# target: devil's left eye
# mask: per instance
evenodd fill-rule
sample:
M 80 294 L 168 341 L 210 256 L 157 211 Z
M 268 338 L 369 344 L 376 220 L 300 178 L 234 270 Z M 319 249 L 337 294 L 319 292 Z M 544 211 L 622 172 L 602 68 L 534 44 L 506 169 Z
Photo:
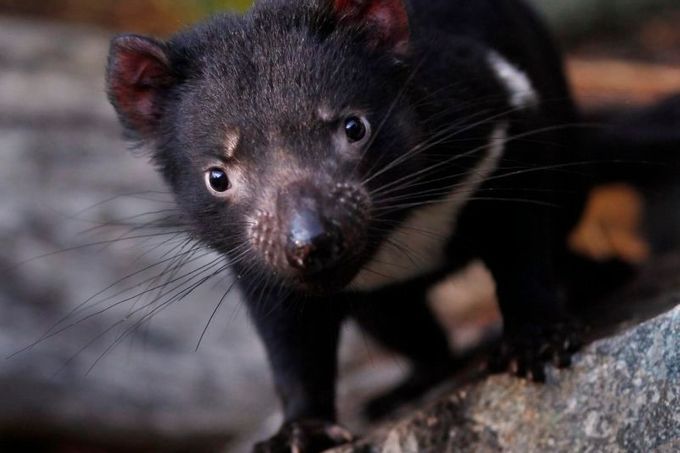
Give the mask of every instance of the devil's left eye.
M 346 119 L 344 125 L 344 131 L 350 143 L 354 143 L 359 142 L 363 140 L 367 137 L 368 133 L 368 125 L 366 121 L 359 117 L 353 116 Z
M 225 193 L 231 188 L 231 184 L 229 179 L 226 173 L 223 169 L 219 168 L 211 168 L 206 174 L 206 182 L 209 188 L 213 191 L 219 194 Z

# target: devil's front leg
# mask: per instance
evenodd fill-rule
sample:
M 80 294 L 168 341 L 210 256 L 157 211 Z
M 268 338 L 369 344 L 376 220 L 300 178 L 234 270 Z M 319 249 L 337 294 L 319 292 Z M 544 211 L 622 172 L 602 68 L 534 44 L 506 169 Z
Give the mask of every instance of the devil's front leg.
M 251 301 L 250 313 L 266 349 L 273 374 L 275 386 L 283 405 L 284 423 L 278 434 L 270 439 L 255 446 L 254 452 L 278 452 L 315 453 L 351 441 L 351 434 L 335 424 L 335 385 L 337 370 L 337 349 L 340 326 L 343 317 L 339 304 L 327 299 L 300 298 L 273 294 L 263 300 Z
M 556 272 L 557 263 L 564 256 L 565 226 L 548 208 L 527 206 L 511 208 L 500 205 L 490 210 L 488 205 L 478 210 L 472 209 L 469 217 L 465 219 L 470 224 L 462 226 L 473 239 L 480 256 L 489 268 L 495 280 L 498 300 L 504 323 L 504 333 L 501 345 L 490 359 L 489 368 L 493 372 L 509 371 L 521 377 L 527 377 L 535 381 L 545 381 L 545 364 L 551 362 L 560 367 L 567 367 L 571 362 L 571 356 L 581 347 L 582 327 L 565 309 L 564 293 Z
M 499 304 L 503 316 L 504 326 L 503 342 L 490 359 L 489 366 L 491 371 L 499 372 L 508 370 L 520 377 L 527 377 L 535 381 L 541 382 L 545 380 L 545 363 L 550 362 L 561 368 L 569 366 L 571 362 L 571 356 L 581 347 L 582 341 L 581 337 L 582 329 L 579 323 L 565 311 L 560 289 L 551 272 L 551 263 L 540 256 L 518 255 L 514 252 L 502 258 L 496 257 L 486 260 L 496 281 Z M 536 250 L 526 250 L 531 254 Z
M 401 406 L 418 398 L 450 376 L 461 364 L 450 350 L 447 335 L 427 303 L 427 292 L 437 280 L 436 278 L 424 278 L 399 284 L 355 297 L 349 314 L 363 330 L 388 349 L 402 355 L 411 362 L 411 370 L 405 380 L 384 394 L 370 401 L 365 408 L 365 415 L 372 420 L 380 419 Z

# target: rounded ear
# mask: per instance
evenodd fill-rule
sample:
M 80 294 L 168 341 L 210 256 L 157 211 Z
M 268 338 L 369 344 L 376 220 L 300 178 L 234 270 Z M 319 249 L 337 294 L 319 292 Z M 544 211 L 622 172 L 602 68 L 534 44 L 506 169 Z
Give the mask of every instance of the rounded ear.
M 143 138 L 150 136 L 155 132 L 162 114 L 162 97 L 170 86 L 177 82 L 168 59 L 166 45 L 154 39 L 136 35 L 123 35 L 113 39 L 110 46 L 107 73 L 107 90 L 109 98 L 124 125 L 131 129 Z
M 364 29 L 370 38 L 369 45 L 374 48 L 384 49 L 399 55 L 407 54 L 410 38 L 409 18 L 404 0 L 332 0 L 333 11 L 342 23 L 358 26 Z

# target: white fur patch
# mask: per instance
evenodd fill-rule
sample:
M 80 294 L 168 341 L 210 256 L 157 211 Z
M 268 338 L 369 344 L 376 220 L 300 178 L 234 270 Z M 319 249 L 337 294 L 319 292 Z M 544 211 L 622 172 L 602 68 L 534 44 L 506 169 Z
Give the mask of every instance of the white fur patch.
M 224 150 L 227 158 L 232 159 L 239 145 L 240 141 L 240 135 L 237 131 L 233 130 L 229 130 L 225 135 L 224 144 Z
M 496 126 L 490 139 L 487 154 L 460 184 L 447 196 L 441 202 L 418 208 L 397 228 L 381 246 L 374 257 L 350 284 L 350 289 L 369 291 L 392 284 L 406 281 L 435 270 L 443 265 L 445 258 L 445 247 L 455 230 L 457 215 L 485 180 L 496 170 L 505 148 L 509 126 L 506 121 Z
M 522 71 L 497 52 L 491 51 L 488 55 L 488 61 L 495 73 L 498 79 L 505 87 L 510 97 L 509 100 L 510 105 L 518 109 L 535 108 L 539 102 L 539 97 L 531 81 L 525 72 Z

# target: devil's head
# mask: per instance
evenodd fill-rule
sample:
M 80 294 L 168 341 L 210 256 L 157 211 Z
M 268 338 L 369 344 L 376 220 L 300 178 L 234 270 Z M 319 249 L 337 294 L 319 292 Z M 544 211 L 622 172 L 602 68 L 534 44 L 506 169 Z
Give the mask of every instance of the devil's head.
M 308 0 L 298 2 L 262 1 L 246 16 L 221 16 L 164 42 L 133 35 L 120 36 L 112 41 L 108 72 L 108 92 L 121 120 L 136 139 L 153 149 L 153 157 L 201 239 L 217 250 L 230 256 L 243 271 L 258 271 L 281 283 L 314 292 L 339 290 L 350 282 L 404 214 L 397 210 L 382 214 L 376 207 L 377 193 L 400 195 L 398 181 L 404 175 L 416 173 L 428 162 L 416 154 L 403 158 L 423 138 L 408 92 L 414 65 L 409 63 L 410 39 L 408 16 L 402 0 Z

